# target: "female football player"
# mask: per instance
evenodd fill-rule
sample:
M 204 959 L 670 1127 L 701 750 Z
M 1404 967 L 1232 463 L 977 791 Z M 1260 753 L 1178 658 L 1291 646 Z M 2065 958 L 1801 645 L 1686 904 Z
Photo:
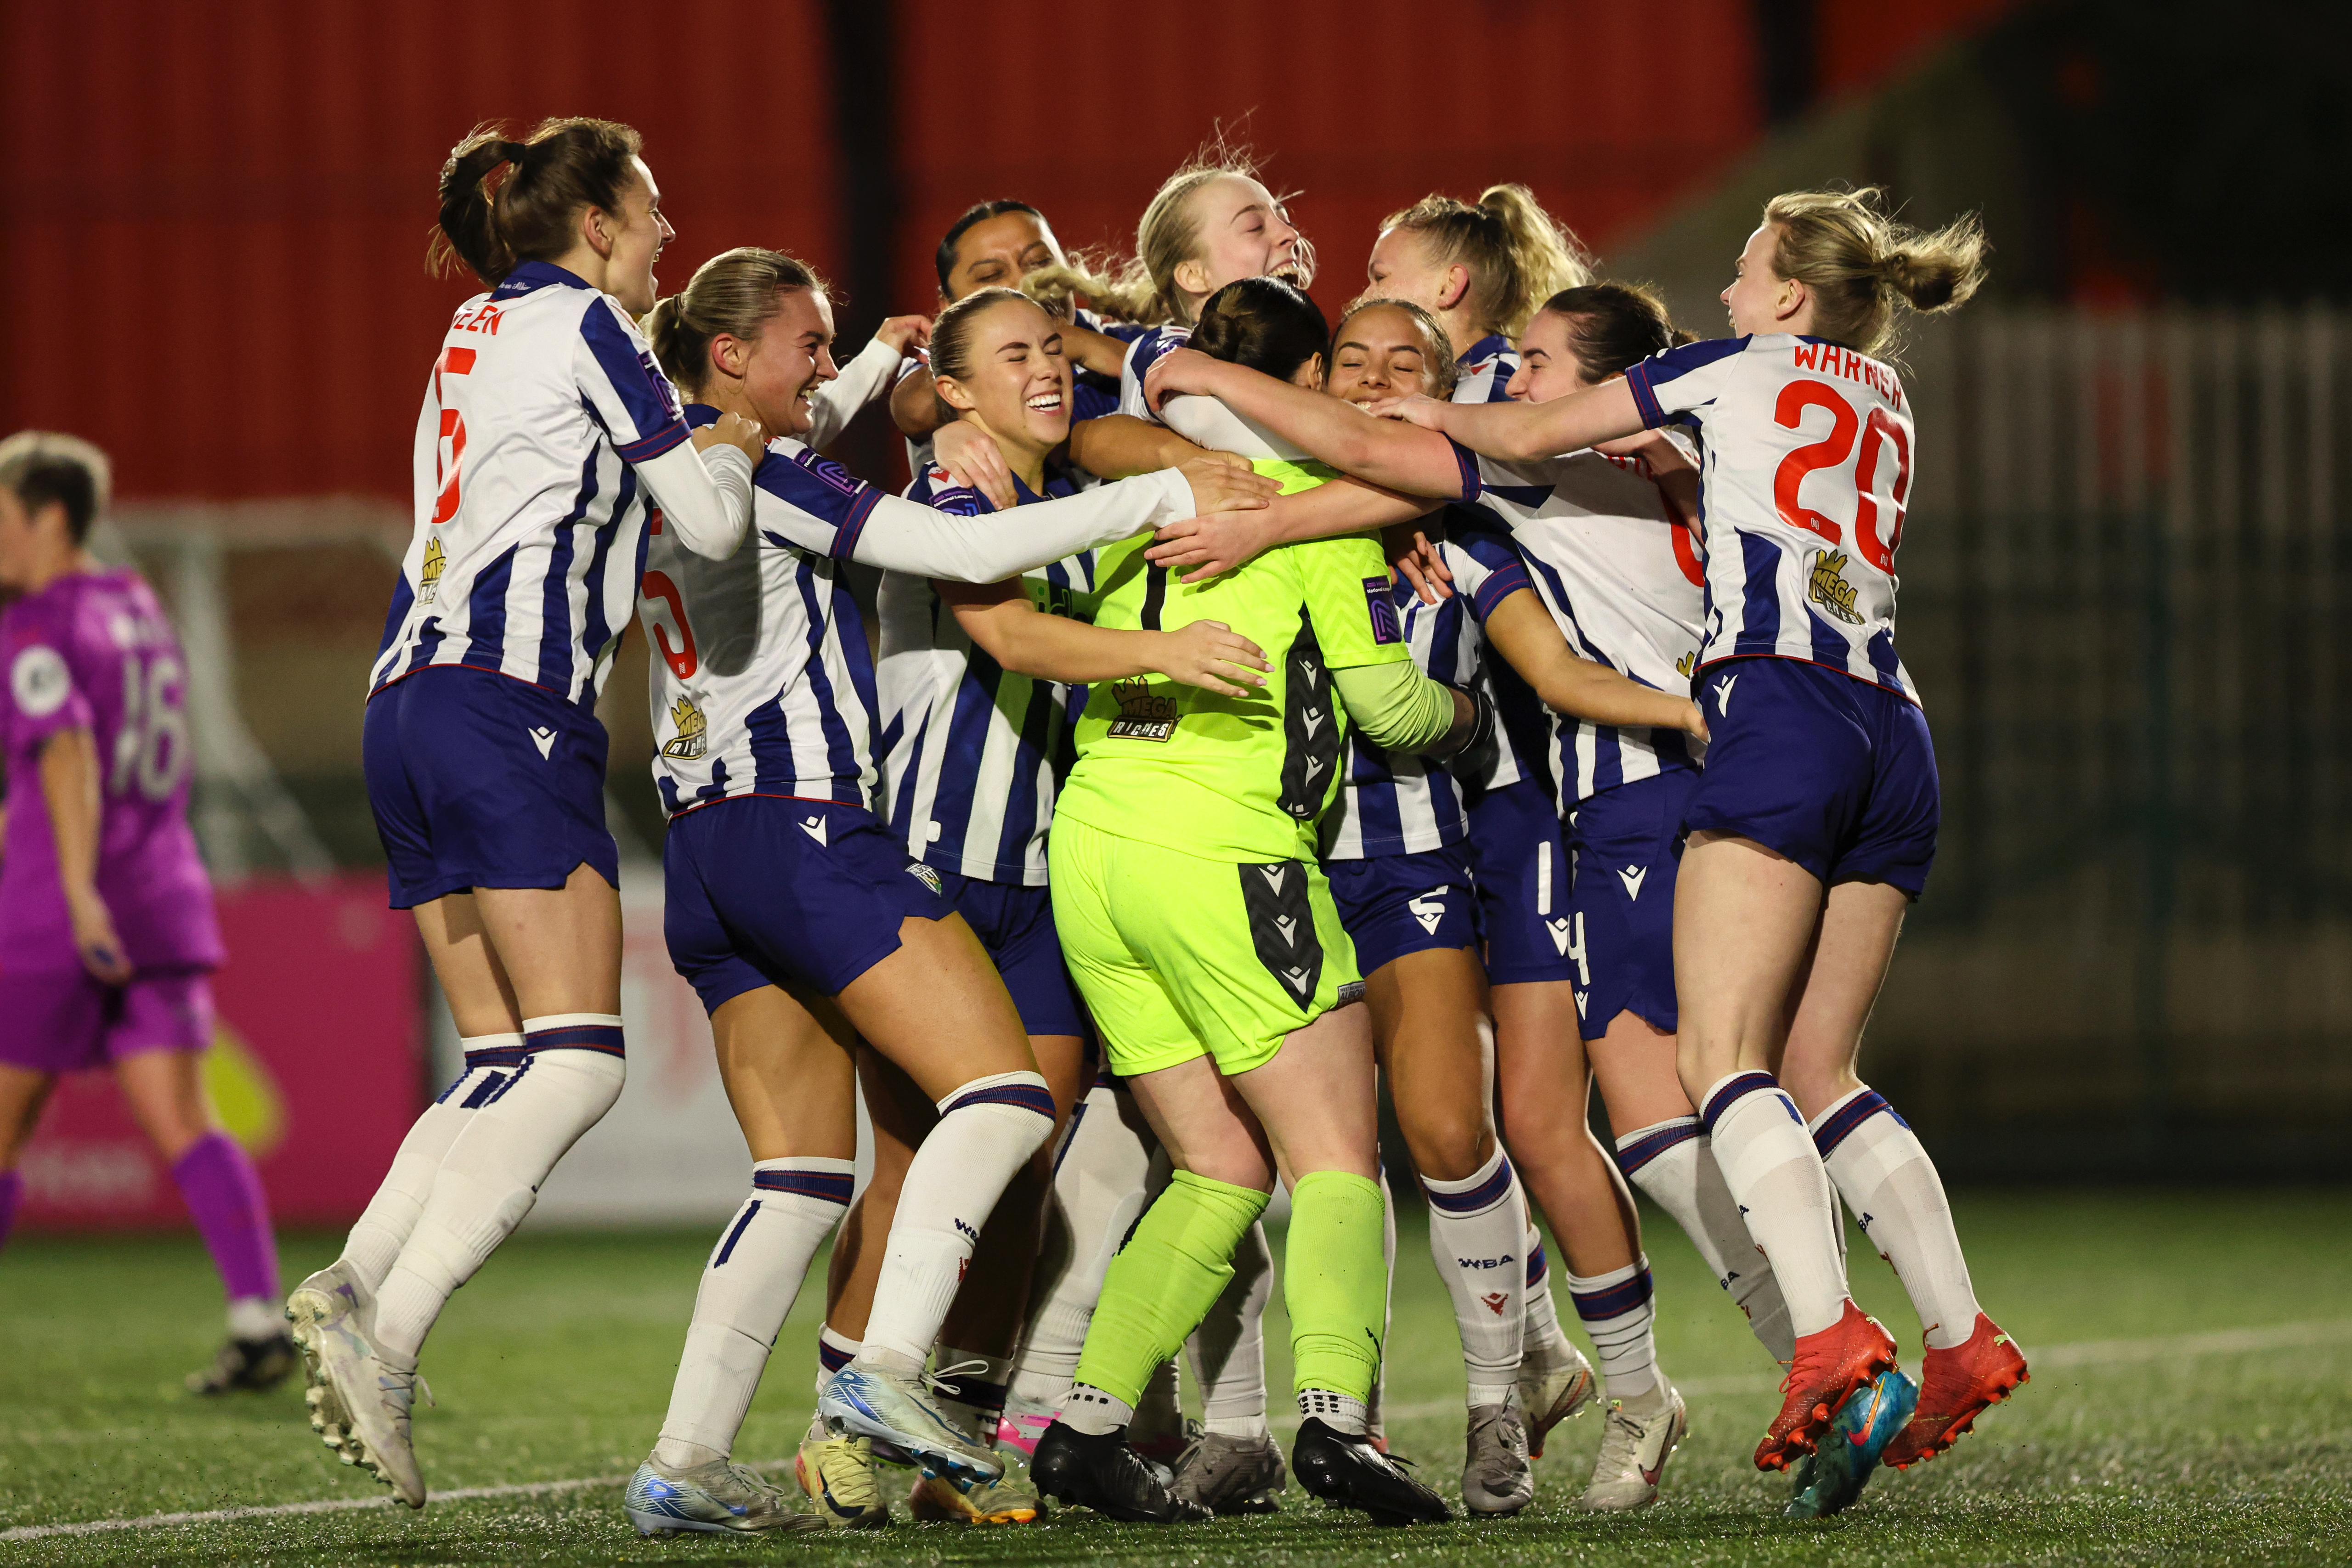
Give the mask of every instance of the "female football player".
M 735 414 L 775 432 L 757 471 L 754 544 L 717 564 L 676 550 L 666 529 L 651 541 L 641 610 L 661 658 L 653 670 L 659 792 L 667 813 L 666 930 L 673 960 L 709 1009 L 722 1070 L 754 1159 L 753 1191 L 710 1257 L 660 1444 L 631 1482 L 624 1507 L 641 1531 L 761 1530 L 805 1520 L 728 1456 L 775 1333 L 813 1255 L 846 1207 L 855 1136 L 852 1030 L 908 1074 L 939 1113 L 905 1176 L 861 1353 L 826 1385 L 818 1410 L 835 1434 L 869 1439 L 966 1490 L 996 1483 L 1003 1464 L 934 1403 L 925 1364 L 981 1229 L 1006 1184 L 1048 1138 L 1055 1112 L 1012 999 L 933 870 L 911 859 L 871 810 L 877 700 L 871 655 L 836 564 L 844 558 L 969 582 L 999 580 L 1204 506 L 1258 504 L 1273 486 L 1233 467 L 1205 462 L 1034 507 L 1020 531 L 943 514 L 873 490 L 793 438 L 808 428 L 813 392 L 830 377 L 831 309 L 820 279 L 792 257 L 747 247 L 716 256 L 650 318 L 655 350 L 695 401 L 684 416 L 696 425 Z
M 0 1246 L 5 1244 L 22 1186 L 16 1166 L 58 1073 L 108 1066 L 187 1204 L 227 1291 L 229 1336 L 211 1368 L 186 1380 L 197 1394 L 274 1387 L 296 1361 L 280 1310 L 276 1248 L 266 1196 L 248 1155 L 220 1126 L 200 1070 L 214 1032 L 210 974 L 225 957 L 209 882 L 186 821 L 193 758 L 184 707 L 185 658 L 152 591 L 135 570 L 101 568 L 83 544 L 107 504 L 110 468 L 102 452 L 68 435 L 25 431 L 0 443 L 0 591 L 11 599 L 0 619 L 0 737 L 11 785 L 0 871 Z
M 310 1368 L 313 1428 L 418 1508 L 426 1497 L 408 1433 L 418 1351 L 446 1301 L 522 1218 L 555 1161 L 614 1103 L 624 1078 L 616 850 L 604 821 L 604 732 L 593 709 L 635 592 L 638 546 L 649 507 L 657 504 L 676 538 L 715 559 L 732 553 L 747 526 L 756 426 L 735 418 L 692 436 L 632 317 L 654 304 L 653 264 L 672 232 L 634 130 L 605 120 L 550 120 L 520 142 L 486 127 L 457 146 L 443 169 L 436 258 L 468 267 L 490 288 L 458 309 L 432 370 L 415 439 L 416 522 L 373 674 L 365 727 L 365 768 L 395 907 L 411 908 L 467 1051 L 467 1071 L 415 1126 L 338 1262 L 298 1286 L 287 1307 Z
M 1783 1293 L 1796 1343 L 1784 1406 L 1756 1454 L 1759 1469 L 1784 1469 L 1812 1449 L 1848 1396 L 1894 1364 L 1894 1342 L 1847 1296 L 1832 1186 L 1861 1214 L 1918 1309 L 1927 1347 L 1917 1410 L 1885 1452 L 1898 1469 L 1937 1454 L 2027 1375 L 2022 1354 L 1979 1309 L 1938 1178 L 1916 1136 L 1853 1071 L 1861 1037 L 1909 902 L 1922 891 L 1933 858 L 1939 798 L 1927 727 L 1894 645 L 1895 560 L 1910 481 L 1913 424 L 1898 372 L 1877 357 L 1894 340 L 1896 310 L 1945 311 L 1967 300 L 1982 279 L 1984 239 L 1973 215 L 1929 235 L 1894 223 L 1874 190 L 1786 193 L 1769 203 L 1724 298 L 1737 338 L 1671 349 L 1616 379 L 1543 404 L 1475 409 L 1407 400 L 1396 412 L 1494 459 L 1522 462 L 1685 422 L 1703 437 L 1709 615 L 1696 666 L 1714 741 L 1683 818 L 1688 836 L 1675 906 L 1678 1075 L 1709 1133 L 1717 1164 Z

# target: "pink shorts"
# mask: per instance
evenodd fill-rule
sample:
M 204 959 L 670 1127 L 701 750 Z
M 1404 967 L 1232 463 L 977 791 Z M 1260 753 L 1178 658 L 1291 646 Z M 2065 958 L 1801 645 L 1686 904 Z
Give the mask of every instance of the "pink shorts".
M 58 1073 L 105 1067 L 138 1052 L 158 1050 L 202 1051 L 210 1045 L 215 1025 L 209 971 L 178 969 L 142 973 L 122 988 L 109 987 L 81 971 L 0 972 L 0 1062 L 37 1072 Z

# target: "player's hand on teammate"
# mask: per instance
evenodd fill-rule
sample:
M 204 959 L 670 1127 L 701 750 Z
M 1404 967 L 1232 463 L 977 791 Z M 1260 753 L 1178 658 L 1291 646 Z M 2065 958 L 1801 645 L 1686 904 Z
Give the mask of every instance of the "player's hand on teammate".
M 1709 739 L 1709 733 L 1703 708 L 1695 701 L 1686 701 L 1684 705 L 1686 710 L 1678 727 L 1685 734 L 1703 743 Z
M 1378 417 L 1395 419 L 1430 429 L 1443 431 L 1444 413 L 1451 404 L 1420 394 L 1381 400 L 1366 405 L 1367 412 Z
M 979 491 L 999 510 L 1009 510 L 1019 503 L 1012 474 L 994 439 L 971 424 L 958 421 L 942 425 L 934 435 L 934 460 L 958 486 Z
M 876 340 L 887 343 L 903 359 L 929 347 L 932 324 L 930 318 L 919 315 L 904 315 L 888 318 L 880 324 L 875 334 Z
M 1158 413 L 1168 396 L 1211 393 L 1223 364 L 1202 351 L 1187 348 L 1176 348 L 1162 354 L 1146 374 L 1143 389 L 1147 407 Z
M 77 950 L 86 969 L 102 983 L 119 987 L 131 979 L 133 971 L 103 898 L 93 891 L 77 896 L 68 894 L 68 910 Z
M 1262 649 L 1222 622 L 1203 621 L 1191 623 L 1172 632 L 1154 633 L 1152 668 L 1158 674 L 1228 697 L 1246 697 L 1250 687 L 1263 687 L 1267 665 Z
M 732 413 L 721 413 L 715 423 L 695 432 L 692 439 L 695 449 L 699 452 L 722 444 L 736 446 L 756 465 L 764 455 L 766 441 L 765 430 L 758 422 Z
M 1423 529 L 1398 525 L 1382 530 L 1382 542 L 1393 571 L 1410 583 L 1424 604 L 1435 605 L 1453 594 L 1453 578 L 1440 550 Z

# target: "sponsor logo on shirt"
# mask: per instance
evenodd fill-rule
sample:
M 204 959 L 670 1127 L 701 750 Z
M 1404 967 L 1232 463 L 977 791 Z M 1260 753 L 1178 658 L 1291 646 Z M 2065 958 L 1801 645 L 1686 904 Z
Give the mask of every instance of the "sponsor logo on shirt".
M 1850 625 L 1861 625 L 1864 620 L 1853 609 L 1856 590 L 1843 575 L 1850 558 L 1842 550 L 1824 549 L 1815 551 L 1809 577 L 1808 599 L 1835 619 Z
M 432 603 L 436 598 L 438 583 L 446 570 L 446 553 L 441 541 L 436 537 L 429 539 L 421 564 L 417 601 L 422 603 Z
M 1390 596 L 1390 580 L 1384 577 L 1368 577 L 1361 581 L 1367 597 L 1374 643 L 1382 645 L 1398 643 L 1403 642 L 1403 634 L 1395 607 Z
M 685 760 L 699 759 L 707 752 L 708 728 L 706 716 L 698 706 L 683 695 L 675 701 L 669 716 L 677 732 L 674 737 L 662 745 L 661 753 L 664 757 Z
M 1154 695 L 1145 680 L 1114 681 L 1110 690 L 1120 709 L 1120 716 L 1112 722 L 1108 732 L 1109 737 L 1166 742 L 1171 739 L 1179 718 L 1178 705 L 1173 698 Z
M 37 644 L 25 648 L 13 661 L 10 670 L 10 690 L 17 709 L 29 718 L 42 718 L 53 714 L 62 706 L 71 693 L 71 676 L 60 654 L 51 647 Z

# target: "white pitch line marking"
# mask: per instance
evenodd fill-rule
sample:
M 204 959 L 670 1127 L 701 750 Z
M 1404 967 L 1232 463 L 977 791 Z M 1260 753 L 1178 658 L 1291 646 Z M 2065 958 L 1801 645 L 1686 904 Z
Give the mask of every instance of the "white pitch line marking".
M 2129 1364 L 2189 1356 L 2259 1353 L 2352 1338 L 2352 1318 L 2134 1339 L 2080 1342 L 2028 1350 L 2033 1370 Z M 2 1542 L 268 1518 L 397 1508 L 388 1494 L 19 1527 L 0 1531 Z M 539 1496 L 625 1485 L 628 1477 L 610 1476 L 435 1490 L 431 1498 L 438 1502 Z M 1770 1391 L 1779 1381 L 1763 1374 L 1696 1379 L 1675 1385 L 1687 1397 L 1706 1397 Z M 1432 1401 L 1388 1408 L 1383 1416 L 1399 1420 L 1443 1416 L 1461 1410 L 1459 1401 Z M 780 1469 L 786 1461 L 746 1467 L 754 1469 Z

